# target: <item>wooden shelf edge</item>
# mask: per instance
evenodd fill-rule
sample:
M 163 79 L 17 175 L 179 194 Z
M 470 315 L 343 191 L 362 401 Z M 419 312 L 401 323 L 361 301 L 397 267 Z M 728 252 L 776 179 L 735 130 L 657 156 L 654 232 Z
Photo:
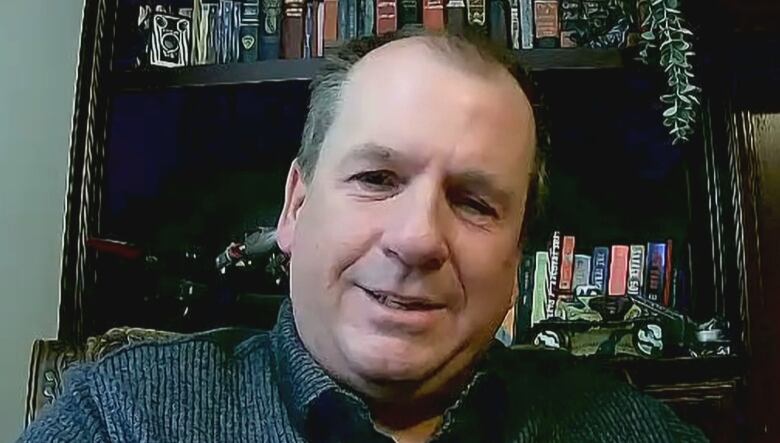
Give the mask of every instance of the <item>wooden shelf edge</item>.
M 117 91 L 136 91 L 177 88 L 253 84 L 269 82 L 292 81 L 310 81 L 324 64 L 324 59 L 280 60 L 261 61 L 253 63 L 243 63 L 200 66 L 166 69 L 165 68 L 133 71 L 120 71 L 112 74 L 112 90 Z M 516 51 L 517 55 L 523 65 L 532 71 L 623 68 L 626 51 L 618 49 L 599 49 L 575 48 L 573 49 L 541 49 Z

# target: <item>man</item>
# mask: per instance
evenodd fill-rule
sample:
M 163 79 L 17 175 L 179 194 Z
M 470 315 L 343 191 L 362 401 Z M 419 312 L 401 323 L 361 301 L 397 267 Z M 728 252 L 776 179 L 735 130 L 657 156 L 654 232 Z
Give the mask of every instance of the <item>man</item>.
M 348 45 L 315 82 L 301 152 L 290 168 L 277 234 L 278 246 L 290 256 L 290 300 L 282 306 L 277 326 L 269 333 L 246 334 L 232 329 L 210 332 L 161 344 L 142 344 L 123 349 L 92 365 L 72 370 L 66 394 L 22 436 L 22 441 L 373 442 L 662 441 L 702 441 L 701 433 L 681 423 L 669 409 L 593 371 L 582 369 L 556 352 L 511 352 L 494 343 L 493 336 L 517 294 L 516 276 L 527 197 L 538 176 L 534 115 L 529 100 L 517 80 L 490 53 L 454 36 L 418 36 L 399 39 L 367 39 Z

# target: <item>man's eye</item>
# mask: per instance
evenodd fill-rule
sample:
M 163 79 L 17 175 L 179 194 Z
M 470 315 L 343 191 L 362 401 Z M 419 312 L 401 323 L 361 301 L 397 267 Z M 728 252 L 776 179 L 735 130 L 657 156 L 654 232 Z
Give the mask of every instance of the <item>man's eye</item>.
M 400 181 L 397 175 L 391 171 L 385 170 L 377 170 L 373 171 L 368 171 L 359 173 L 352 176 L 349 180 L 359 182 L 360 184 L 372 189 L 381 190 L 385 190 L 394 188 L 400 184 Z
M 497 212 L 492 206 L 479 199 L 470 197 L 460 197 L 455 199 L 454 198 L 454 203 L 459 207 L 471 214 L 481 216 L 486 216 L 495 218 L 499 216 Z

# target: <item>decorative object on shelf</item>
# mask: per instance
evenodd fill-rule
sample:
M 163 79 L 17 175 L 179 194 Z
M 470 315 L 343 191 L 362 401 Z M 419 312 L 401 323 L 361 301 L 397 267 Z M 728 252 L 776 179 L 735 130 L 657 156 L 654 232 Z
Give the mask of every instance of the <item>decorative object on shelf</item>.
M 184 17 L 173 16 L 160 13 L 154 13 L 152 19 L 152 35 L 150 59 L 150 64 L 154 66 L 169 67 L 180 67 L 185 66 L 189 63 L 190 57 L 190 20 Z
M 699 97 L 701 89 L 693 84 L 694 76 L 690 59 L 695 55 L 690 40 L 693 34 L 686 26 L 677 0 L 640 0 L 640 11 L 646 8 L 647 13 L 642 25 L 640 59 L 647 64 L 652 54 L 659 56 L 659 65 L 667 75 L 668 92 L 660 97 L 666 108 L 663 113 L 664 123 L 673 139 L 674 144 L 688 141 L 693 133 L 700 101 Z

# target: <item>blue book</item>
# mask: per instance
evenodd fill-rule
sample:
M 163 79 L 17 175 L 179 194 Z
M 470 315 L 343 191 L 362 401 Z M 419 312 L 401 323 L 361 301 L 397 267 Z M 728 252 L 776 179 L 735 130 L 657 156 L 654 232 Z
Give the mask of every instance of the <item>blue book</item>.
M 575 254 L 574 259 L 574 266 L 572 287 L 576 292 L 576 288 L 580 286 L 586 286 L 590 284 L 591 270 L 591 264 L 592 260 L 590 255 L 579 254 Z
M 647 265 L 646 271 L 645 290 L 645 295 L 647 299 L 653 302 L 660 303 L 663 301 L 664 287 L 666 271 L 666 243 L 651 243 L 647 243 L 647 257 L 646 261 Z
M 609 276 L 610 250 L 608 247 L 595 247 L 593 251 L 592 264 L 591 284 L 597 287 L 599 295 L 605 295 Z

